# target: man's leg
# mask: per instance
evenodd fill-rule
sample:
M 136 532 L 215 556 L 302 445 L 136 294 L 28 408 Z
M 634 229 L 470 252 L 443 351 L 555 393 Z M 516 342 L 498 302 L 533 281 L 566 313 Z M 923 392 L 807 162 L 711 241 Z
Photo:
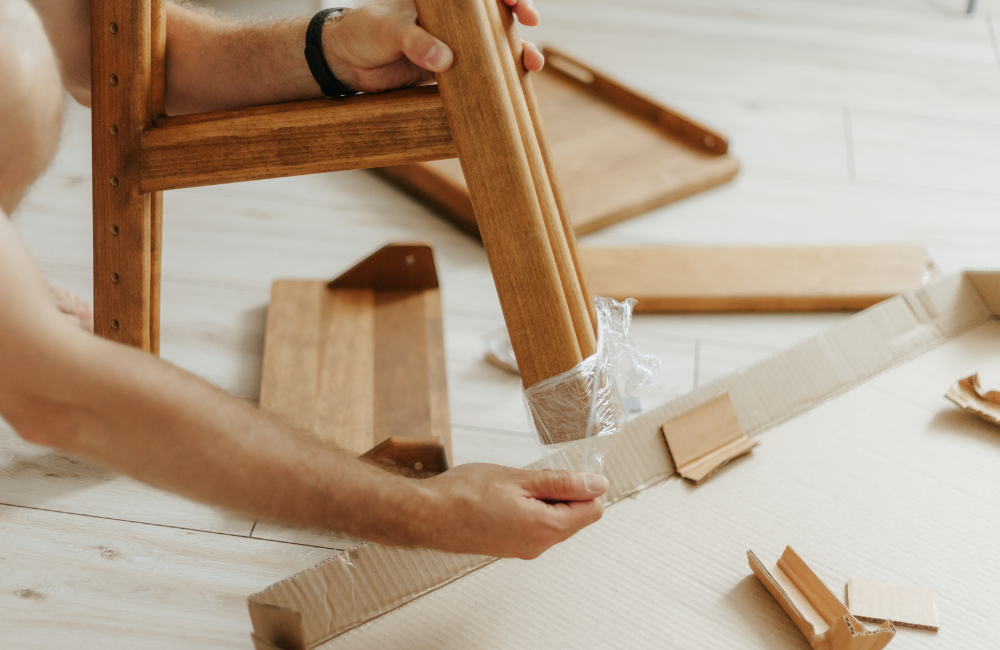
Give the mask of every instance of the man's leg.
M 57 146 L 62 121 L 63 92 L 55 57 L 44 30 L 34 10 L 23 0 L 0 0 L 0 206 L 9 216 L 17 205 L 25 191 L 46 167 Z
M 47 166 L 56 149 L 61 129 L 64 97 L 59 73 L 54 55 L 45 32 L 35 12 L 25 0 L 0 0 L 0 210 L 11 215 L 27 189 Z M 60 309 L 84 329 L 93 329 L 90 305 L 62 289 L 53 289 L 53 298 Z

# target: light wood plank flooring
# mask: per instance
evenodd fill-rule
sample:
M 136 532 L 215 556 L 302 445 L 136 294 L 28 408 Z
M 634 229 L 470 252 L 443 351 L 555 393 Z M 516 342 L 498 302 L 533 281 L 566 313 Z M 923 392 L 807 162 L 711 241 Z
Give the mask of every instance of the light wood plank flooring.
M 919 242 L 946 274 L 970 267 L 1000 268 L 1000 0 L 981 0 L 977 14 L 965 16 L 965 0 L 622 0 L 539 0 L 544 26 L 522 31 L 524 37 L 560 48 L 727 133 L 744 167 L 735 182 L 588 236 L 582 244 L 698 244 Z M 0 422 L 0 629 L 4 648 L 250 647 L 245 596 L 356 542 L 322 531 L 294 530 L 202 506 L 26 443 Z M 279 277 L 330 277 L 389 240 L 424 240 L 434 246 L 441 278 L 455 459 L 525 465 L 539 455 L 522 413 L 518 380 L 482 362 L 482 338 L 503 326 L 499 305 L 482 248 L 368 172 L 359 171 L 169 192 L 165 196 L 162 356 L 246 400 L 259 396 L 263 327 L 270 282 Z M 662 387 L 640 393 L 647 409 L 831 326 L 846 314 L 639 316 L 634 326 L 640 344 L 663 360 Z M 58 157 L 16 214 L 16 223 L 53 284 L 91 296 L 89 111 L 70 104 Z M 216 7 L 249 15 L 311 13 L 324 3 L 316 0 L 218 0 Z

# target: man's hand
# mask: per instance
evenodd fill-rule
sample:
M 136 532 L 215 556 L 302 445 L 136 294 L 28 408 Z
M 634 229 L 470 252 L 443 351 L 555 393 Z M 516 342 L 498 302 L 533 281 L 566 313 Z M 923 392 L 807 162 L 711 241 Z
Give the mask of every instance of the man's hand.
M 528 471 L 487 464 L 466 464 L 421 482 L 429 495 L 426 508 L 418 515 L 420 519 L 416 530 L 417 544 L 454 552 L 479 553 L 500 557 L 535 558 L 551 546 L 565 540 L 584 527 L 599 520 L 603 513 L 603 505 L 596 499 L 606 492 L 609 483 L 603 476 L 562 471 Z
M 453 55 L 448 46 L 429 34 L 417 24 L 416 11 L 412 0 L 372 0 L 345 15 L 335 23 L 326 25 L 323 33 L 324 47 L 327 62 L 337 79 L 353 90 L 368 92 L 377 92 L 407 86 L 426 84 L 433 81 L 434 73 L 448 70 L 453 60 Z M 517 16 L 520 23 L 527 26 L 536 26 L 540 20 L 531 0 L 504 0 Z M 523 64 L 527 70 L 539 71 L 545 62 L 542 56 L 532 43 L 524 42 Z

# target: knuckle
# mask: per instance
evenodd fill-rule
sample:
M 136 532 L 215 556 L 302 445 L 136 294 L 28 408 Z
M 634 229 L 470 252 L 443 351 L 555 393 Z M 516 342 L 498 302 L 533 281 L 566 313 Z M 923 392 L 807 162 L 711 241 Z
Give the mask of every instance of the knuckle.
M 561 494 L 567 494 L 572 492 L 573 488 L 573 476 L 568 472 L 564 470 L 560 470 L 553 473 L 553 475 L 551 479 L 554 490 Z

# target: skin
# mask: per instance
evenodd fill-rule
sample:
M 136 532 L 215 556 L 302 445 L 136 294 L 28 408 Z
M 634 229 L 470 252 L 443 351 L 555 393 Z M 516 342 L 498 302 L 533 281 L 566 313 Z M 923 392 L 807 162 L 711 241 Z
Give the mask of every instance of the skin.
M 393 475 L 285 427 L 245 402 L 154 356 L 89 335 L 64 314 L 81 308 L 70 296 L 54 296 L 39 268 L 6 216 L 54 152 L 59 125 L 59 75 L 40 23 L 20 0 L 0 0 L 0 97 L 17 99 L 0 103 L 0 389 L 0 414 L 21 437 L 203 502 L 273 520 L 340 531 L 382 543 L 530 559 L 602 517 L 602 504 L 596 500 L 608 488 L 604 477 L 560 471 L 534 472 L 484 464 L 462 465 L 432 479 L 416 480 Z M 315 82 L 301 77 L 301 40 L 306 24 L 299 19 L 247 26 L 173 6 L 168 18 L 168 106 L 178 111 L 207 109 L 316 96 Z M 429 81 L 431 72 L 450 66 L 450 51 L 415 25 L 411 5 L 397 0 L 376 0 L 331 26 L 339 44 L 327 50 L 332 69 L 355 88 L 376 90 Z M 89 74 L 74 63 L 88 59 L 84 2 L 65 2 L 35 1 L 61 63 L 62 81 L 79 101 L 89 101 Z M 538 21 L 533 9 L 519 2 L 514 11 L 526 25 Z M 244 76 L 230 77 L 227 87 L 216 83 L 219 66 L 229 66 Z M 234 57 L 232 52 L 274 52 L 272 57 Z M 525 66 L 542 65 L 526 51 Z M 27 132 L 27 141 L 12 137 Z
M 190 6 L 167 4 L 166 106 L 168 114 L 181 114 L 323 97 L 304 60 L 304 35 L 311 16 L 250 23 L 240 22 Z M 450 68 L 453 57 L 451 50 L 416 24 L 416 13 L 412 0 L 373 0 L 343 15 L 330 17 L 323 31 L 324 54 L 332 73 L 352 91 L 375 92 L 433 82 L 433 74 Z M 65 87 L 79 103 L 90 106 L 89 29 L 89 0 L 30 0 L 40 15 L 60 60 Z M 529 0 L 503 0 L 526 26 L 538 25 L 539 15 Z M 524 65 L 529 71 L 541 70 L 545 60 L 533 44 L 525 42 Z

